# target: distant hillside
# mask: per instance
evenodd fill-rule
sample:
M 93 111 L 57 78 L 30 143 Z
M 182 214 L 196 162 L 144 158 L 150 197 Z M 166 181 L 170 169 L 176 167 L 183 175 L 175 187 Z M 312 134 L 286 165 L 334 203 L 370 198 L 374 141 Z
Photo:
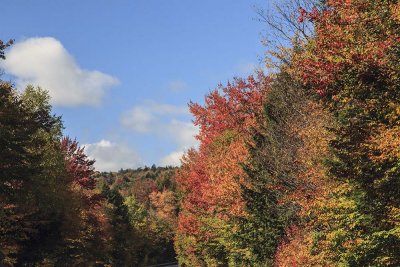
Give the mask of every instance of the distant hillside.
M 97 181 L 97 187 L 104 192 L 104 188 L 119 193 L 123 198 L 125 206 L 128 210 L 130 220 L 141 242 L 140 247 L 135 249 L 139 251 L 139 257 L 141 264 L 156 264 L 175 261 L 176 256 L 173 243 L 174 235 L 176 230 L 179 207 L 178 195 L 176 191 L 175 172 L 179 169 L 176 167 L 157 167 L 153 165 L 149 167 L 121 170 L 117 172 L 96 172 L 94 177 Z
M 99 186 L 104 183 L 113 189 L 118 189 L 124 197 L 133 195 L 138 201 L 148 207 L 149 203 L 149 193 L 156 191 L 161 192 L 167 190 L 174 192 L 176 191 L 176 184 L 174 176 L 176 171 L 179 168 L 170 166 L 166 167 L 157 167 L 153 165 L 150 167 L 146 166 L 135 169 L 122 169 L 117 172 L 96 172 L 95 177 L 98 182 Z

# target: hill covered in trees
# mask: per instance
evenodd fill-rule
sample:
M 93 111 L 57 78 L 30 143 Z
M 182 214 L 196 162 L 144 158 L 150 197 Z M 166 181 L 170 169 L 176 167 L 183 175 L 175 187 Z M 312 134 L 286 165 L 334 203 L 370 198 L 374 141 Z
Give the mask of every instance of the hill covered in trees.
M 181 266 L 400 266 L 400 155 L 399 151 L 400 119 L 400 2 L 384 0 L 330 0 L 325 1 L 294 1 L 280 8 L 275 20 L 259 14 L 282 37 L 288 38 L 274 46 L 268 57 L 270 71 L 236 79 L 226 85 L 221 85 L 207 95 L 204 104 L 190 103 L 190 109 L 200 130 L 197 137 L 201 145 L 186 151 L 180 168 L 154 166 L 116 172 L 97 172 L 76 141 L 62 135 L 62 122 L 60 117 L 53 115 L 46 91 L 31 87 L 19 94 L 11 84 L 0 83 L 0 146 L 0 261 L 5 266 L 144 266 L 177 259 Z M 0 42 L 0 51 L 8 46 Z
M 134 169 L 121 170 L 117 172 L 96 172 L 93 176 L 97 183 L 97 187 L 104 193 L 109 202 L 115 206 L 117 199 L 120 199 L 119 208 L 112 207 L 106 210 L 106 214 L 111 218 L 115 218 L 117 224 L 118 216 L 127 216 L 129 223 L 124 230 L 120 229 L 121 238 L 125 239 L 126 231 L 130 228 L 137 232 L 137 239 L 125 241 L 140 244 L 140 251 L 138 265 L 147 265 L 159 263 L 174 262 L 176 256 L 173 243 L 174 239 L 174 233 L 176 229 L 178 211 L 178 195 L 176 189 L 175 174 L 177 167 L 157 167 L 153 164 L 150 168 L 146 166 L 142 168 Z M 122 243 L 115 243 L 122 250 L 126 249 Z M 121 259 L 126 256 L 120 255 Z

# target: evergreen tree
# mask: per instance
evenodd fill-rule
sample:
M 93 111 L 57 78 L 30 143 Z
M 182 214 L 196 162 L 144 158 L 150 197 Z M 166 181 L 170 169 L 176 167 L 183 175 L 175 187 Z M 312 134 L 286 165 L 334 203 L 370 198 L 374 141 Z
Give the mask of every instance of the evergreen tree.
M 242 241 L 243 245 L 249 248 L 253 255 L 250 264 L 258 266 L 273 266 L 276 249 L 284 237 L 285 231 L 296 218 L 296 212 L 299 206 L 293 202 L 288 200 L 287 196 L 296 189 L 298 181 L 296 176 L 299 171 L 299 165 L 295 163 L 298 149 L 301 145 L 301 140 L 293 131 L 292 122 L 306 119 L 299 111 L 306 101 L 307 97 L 299 84 L 292 80 L 287 73 L 281 72 L 275 79 L 265 101 L 265 110 L 258 128 L 254 128 L 253 138 L 248 145 L 250 159 L 243 167 L 246 174 L 242 188 L 242 194 L 246 207 L 247 215 L 241 219 L 241 230 L 238 234 L 238 238 Z
M 112 266 L 138 266 L 139 262 L 137 252 L 137 242 L 138 240 L 130 224 L 128 209 L 124 202 L 124 200 L 120 193 L 115 189 L 111 189 L 105 184 L 103 184 L 102 193 L 105 197 L 110 205 L 110 206 L 107 210 L 108 219 L 111 226 L 112 236 L 110 258 L 110 262 Z

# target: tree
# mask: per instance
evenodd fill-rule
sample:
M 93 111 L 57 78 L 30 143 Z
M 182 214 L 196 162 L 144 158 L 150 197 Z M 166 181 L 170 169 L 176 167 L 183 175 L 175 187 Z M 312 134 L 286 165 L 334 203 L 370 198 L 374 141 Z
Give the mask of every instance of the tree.
M 64 196 L 60 190 L 60 195 L 47 194 L 56 189 L 58 185 L 52 182 L 56 173 L 50 175 L 48 171 L 49 165 L 61 167 L 62 161 L 61 154 L 54 154 L 53 146 L 57 141 L 60 124 L 59 118 L 49 115 L 48 107 L 45 103 L 48 98 L 45 92 L 39 90 L 33 93 L 34 89 L 29 87 L 25 95 L 19 96 L 9 84 L 2 82 L 0 91 L 1 97 L 1 124 L 2 133 L 0 142 L 2 149 L 0 170 L 1 184 L 1 201 L 4 226 L 1 236 L 3 247 L 7 251 L 3 252 L 7 264 L 15 263 L 21 254 L 17 254 L 26 246 L 25 242 L 35 236 L 38 228 L 48 223 L 48 215 L 57 216 L 60 200 Z M 16 220 L 15 226 L 7 229 L 6 225 Z M 44 101 L 41 105 L 34 101 L 40 98 Z M 58 178 L 66 177 L 62 175 Z
M 250 77 L 246 80 L 237 78 L 235 82 L 224 87 L 220 86 L 206 97 L 204 107 L 194 103 L 190 103 L 190 108 L 195 117 L 195 125 L 199 126 L 200 132 L 197 137 L 200 141 L 200 150 L 189 150 L 183 159 L 183 164 L 176 177 L 181 193 L 181 209 L 178 220 L 178 225 L 175 245 L 180 263 L 191 266 L 202 265 L 216 265 L 239 264 L 243 259 L 248 258 L 248 250 L 239 247 L 233 233 L 239 228 L 235 219 L 241 216 L 245 216 L 243 201 L 240 194 L 240 182 L 235 178 L 243 176 L 243 171 L 239 163 L 247 161 L 246 140 L 250 139 L 251 129 L 257 122 L 257 115 L 261 113 L 264 97 L 269 88 L 270 79 L 260 74 L 257 78 Z
M 120 194 L 116 189 L 109 189 L 107 185 L 103 184 L 102 193 L 107 200 L 109 204 L 106 210 L 112 233 L 110 257 L 109 262 L 112 266 L 138 266 L 139 262 L 139 257 L 136 243 L 139 240 L 131 226 L 129 217 L 128 208 L 124 203 L 123 197 Z
M 0 41 L 0 59 L 5 59 L 5 55 L 4 50 L 11 46 L 14 42 L 14 40 L 9 40 L 9 41 L 5 43 L 1 40 Z

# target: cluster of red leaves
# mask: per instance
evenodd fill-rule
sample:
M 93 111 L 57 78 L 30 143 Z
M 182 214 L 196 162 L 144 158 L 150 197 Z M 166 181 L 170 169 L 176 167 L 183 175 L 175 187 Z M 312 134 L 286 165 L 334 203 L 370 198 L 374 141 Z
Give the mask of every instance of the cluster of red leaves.
M 311 11 L 306 11 L 304 8 L 300 7 L 299 9 L 299 13 L 298 22 L 302 23 L 306 21 L 307 20 L 312 21 L 316 19 L 320 16 L 320 11 L 315 7 L 313 7 Z
M 73 179 L 73 183 L 77 184 L 84 189 L 94 189 L 96 183 L 93 177 L 94 171 L 94 160 L 89 160 L 84 152 L 84 148 L 79 146 L 78 142 L 76 140 L 72 140 L 68 137 L 64 137 L 61 141 L 61 149 L 65 154 L 66 169 Z
M 84 152 L 84 147 L 80 147 L 78 142 L 69 138 L 70 137 L 64 137 L 60 143 L 61 151 L 63 151 L 65 159 L 65 163 L 66 169 L 71 178 L 71 186 L 76 187 L 80 190 L 84 200 L 90 207 L 94 207 L 100 201 L 101 197 L 95 190 L 96 182 L 94 178 L 94 160 L 90 160 Z
M 192 102 L 189 104 L 191 113 L 195 116 L 194 124 L 200 127 L 200 132 L 197 137 L 200 141 L 202 145 L 207 145 L 211 143 L 215 137 L 219 135 L 224 131 L 228 129 L 234 129 L 241 134 L 246 134 L 251 126 L 255 124 L 256 115 L 262 105 L 266 89 L 272 80 L 260 74 L 257 79 L 251 76 L 246 80 L 242 79 L 235 79 L 233 84 L 229 83 L 225 88 L 221 85 L 216 89 L 206 96 L 204 106 Z
M 381 66 L 387 63 L 387 53 L 393 46 L 398 44 L 400 37 L 395 29 L 387 22 L 388 18 L 397 19 L 397 5 L 388 1 L 377 1 L 377 2 L 357 0 L 329 0 L 323 10 L 319 10 L 315 7 L 308 11 L 302 8 L 299 11 L 298 21 L 301 22 L 308 20 L 313 22 L 315 26 L 315 37 L 306 44 L 306 48 L 304 53 L 298 53 L 294 58 L 294 70 L 299 78 L 307 85 L 311 85 L 318 94 L 324 95 L 327 91 L 330 84 L 337 80 L 342 70 L 351 66 L 364 63 L 370 65 Z
M 202 159 L 205 157 L 193 149 L 190 149 L 183 158 L 183 166 L 178 172 L 176 179 L 182 193 L 184 194 L 185 198 L 181 205 L 181 212 L 179 216 L 178 227 L 178 231 L 191 235 L 192 234 L 196 234 L 199 230 L 199 226 L 197 222 L 196 216 L 199 212 L 207 210 L 209 207 L 208 203 L 203 198 L 203 192 L 206 192 L 208 187 L 208 178 L 205 172 L 204 160 Z

